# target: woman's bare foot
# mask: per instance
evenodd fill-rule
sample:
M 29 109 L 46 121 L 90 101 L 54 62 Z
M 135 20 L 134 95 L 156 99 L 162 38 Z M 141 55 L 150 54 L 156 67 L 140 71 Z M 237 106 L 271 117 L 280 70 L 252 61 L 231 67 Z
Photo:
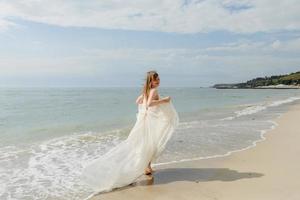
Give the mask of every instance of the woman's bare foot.
M 145 175 L 151 175 L 152 173 L 152 169 L 151 171 L 148 167 L 145 171 Z
M 153 171 L 151 168 L 147 167 L 145 171 L 145 175 L 151 175 Z
M 145 171 L 145 175 L 151 175 L 153 171 L 153 169 L 151 167 L 151 162 L 149 162 L 148 166 Z

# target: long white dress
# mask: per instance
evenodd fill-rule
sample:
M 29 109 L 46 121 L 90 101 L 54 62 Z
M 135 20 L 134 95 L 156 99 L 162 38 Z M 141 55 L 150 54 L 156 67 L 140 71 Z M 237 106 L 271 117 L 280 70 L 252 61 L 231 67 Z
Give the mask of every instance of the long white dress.
M 84 167 L 82 175 L 82 180 L 92 187 L 96 193 L 111 191 L 112 189 L 122 187 L 132 183 L 143 174 L 149 163 L 155 161 L 163 151 L 167 142 L 173 133 L 179 122 L 179 117 L 171 101 L 167 103 L 164 103 L 146 108 L 145 99 L 142 104 L 138 104 L 138 111 L 136 115 L 137 118 L 134 126 L 131 130 L 127 139 L 118 144 L 102 156 L 94 160 L 85 166 Z

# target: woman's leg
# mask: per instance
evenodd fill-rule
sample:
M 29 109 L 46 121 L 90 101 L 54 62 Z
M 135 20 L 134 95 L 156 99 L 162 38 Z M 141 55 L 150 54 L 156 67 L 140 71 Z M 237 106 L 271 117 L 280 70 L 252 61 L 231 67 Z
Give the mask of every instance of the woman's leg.
M 148 167 L 151 171 L 152 173 L 151 163 L 150 161 Z
M 151 164 L 151 163 L 150 161 L 146 170 L 145 171 L 146 176 L 147 175 L 152 173 L 153 169 L 152 171 Z

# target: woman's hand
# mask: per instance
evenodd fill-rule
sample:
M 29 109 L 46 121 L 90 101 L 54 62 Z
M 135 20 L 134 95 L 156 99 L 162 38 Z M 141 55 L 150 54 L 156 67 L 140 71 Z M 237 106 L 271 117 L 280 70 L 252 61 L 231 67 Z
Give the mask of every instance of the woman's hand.
M 171 98 L 170 96 L 166 96 L 168 97 L 165 97 L 164 96 L 163 101 L 167 103 L 170 102 Z

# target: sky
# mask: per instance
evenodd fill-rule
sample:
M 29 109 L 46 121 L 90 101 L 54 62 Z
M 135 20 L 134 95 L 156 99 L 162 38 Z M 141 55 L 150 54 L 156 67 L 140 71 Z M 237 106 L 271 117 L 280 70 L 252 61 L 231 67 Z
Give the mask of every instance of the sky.
M 144 84 L 146 72 L 150 70 L 156 70 L 160 75 L 161 87 L 207 87 L 217 83 L 230 83 L 243 82 L 254 78 L 300 71 L 300 5 L 299 0 L 148 0 L 135 1 L 131 0 L 25 0 L 0 0 L 0 86 L 8 86 L 17 87 L 21 86 L 86 87 L 94 86 L 99 87 L 138 87 Z

